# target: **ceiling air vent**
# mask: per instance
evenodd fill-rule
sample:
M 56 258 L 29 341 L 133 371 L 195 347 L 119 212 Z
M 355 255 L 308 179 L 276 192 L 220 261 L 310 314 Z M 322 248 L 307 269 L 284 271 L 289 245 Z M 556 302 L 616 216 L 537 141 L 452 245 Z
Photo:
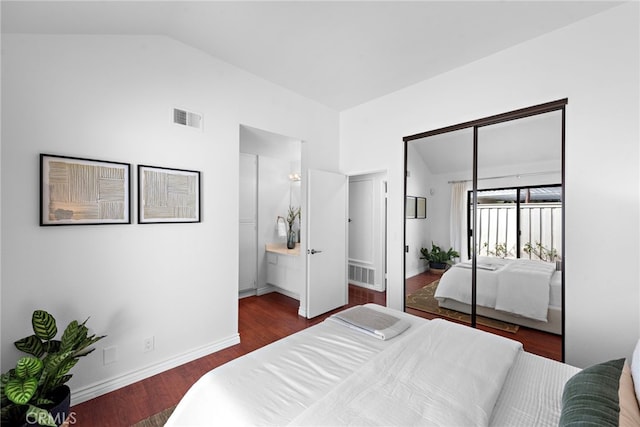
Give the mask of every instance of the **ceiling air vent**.
M 201 114 L 196 113 L 188 111 L 181 109 L 174 108 L 173 120 L 175 124 L 186 126 L 202 130 L 203 118 Z

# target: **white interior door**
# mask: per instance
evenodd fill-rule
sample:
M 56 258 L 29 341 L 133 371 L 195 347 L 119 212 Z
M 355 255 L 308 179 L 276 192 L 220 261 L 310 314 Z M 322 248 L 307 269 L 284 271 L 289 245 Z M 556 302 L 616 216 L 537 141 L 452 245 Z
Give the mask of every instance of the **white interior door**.
M 316 170 L 309 170 L 308 176 L 307 207 L 308 211 L 307 266 L 307 283 L 306 314 L 309 319 L 344 305 L 348 304 L 347 257 L 347 177 L 341 174 Z

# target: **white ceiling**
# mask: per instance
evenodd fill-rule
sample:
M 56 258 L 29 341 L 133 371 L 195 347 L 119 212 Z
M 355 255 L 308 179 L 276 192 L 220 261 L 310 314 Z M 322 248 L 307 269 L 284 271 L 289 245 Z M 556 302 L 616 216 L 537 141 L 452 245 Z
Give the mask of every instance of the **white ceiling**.
M 2 1 L 2 33 L 164 35 L 204 51 L 220 59 L 334 109 L 341 111 L 414 84 L 600 12 L 621 3 L 608 1 L 335 1 L 253 1 L 26 1 Z
M 524 173 L 523 165 L 532 165 L 545 166 L 537 172 L 560 172 L 562 163 L 562 112 L 558 110 L 550 112 L 488 126 L 481 127 L 478 132 L 478 165 L 479 175 L 483 170 L 490 171 L 506 166 Z M 431 173 L 436 175 L 466 172 L 469 178 L 473 167 L 473 128 L 463 129 L 411 141 L 412 152 L 418 153 Z

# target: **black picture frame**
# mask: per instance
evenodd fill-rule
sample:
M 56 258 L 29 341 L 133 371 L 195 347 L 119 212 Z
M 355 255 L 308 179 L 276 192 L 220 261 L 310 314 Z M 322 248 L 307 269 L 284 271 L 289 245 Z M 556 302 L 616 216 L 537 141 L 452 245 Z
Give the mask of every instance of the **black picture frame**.
M 407 219 L 412 219 L 416 218 L 416 197 L 412 196 L 406 196 L 405 203 L 405 215 Z
M 416 214 L 415 218 L 420 219 L 426 219 L 427 215 L 427 199 L 424 197 L 416 197 Z
M 40 226 L 131 224 L 131 165 L 126 163 L 40 153 Z
M 201 171 L 144 165 L 138 165 L 138 224 L 165 223 L 196 223 L 201 222 Z

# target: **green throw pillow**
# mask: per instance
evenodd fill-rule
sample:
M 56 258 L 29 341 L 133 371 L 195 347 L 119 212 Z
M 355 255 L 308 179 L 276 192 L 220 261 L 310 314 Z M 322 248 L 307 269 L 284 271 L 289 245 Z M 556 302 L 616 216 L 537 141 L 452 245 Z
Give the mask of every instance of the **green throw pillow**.
M 562 398 L 562 409 L 559 426 L 596 426 L 601 427 L 612 426 L 617 427 L 619 420 L 619 383 L 625 359 L 616 359 L 589 367 L 574 375 L 565 385 Z

